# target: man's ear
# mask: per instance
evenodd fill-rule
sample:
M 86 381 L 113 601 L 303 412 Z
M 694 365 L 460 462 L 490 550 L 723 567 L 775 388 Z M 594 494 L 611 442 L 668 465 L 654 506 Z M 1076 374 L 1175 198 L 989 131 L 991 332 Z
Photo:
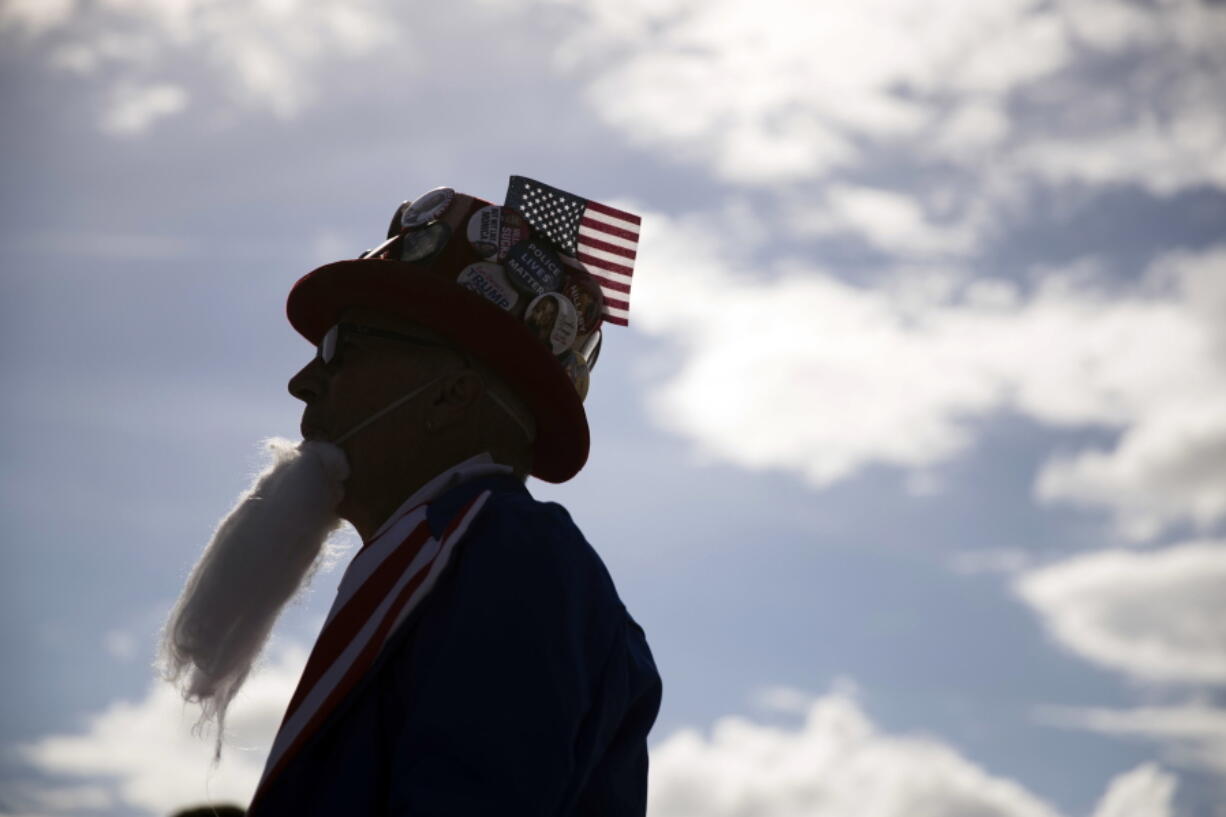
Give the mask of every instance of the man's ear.
M 482 398 L 485 391 L 485 384 L 481 375 L 469 367 L 448 375 L 440 385 L 430 409 L 430 426 L 436 430 L 449 428 L 466 417 Z

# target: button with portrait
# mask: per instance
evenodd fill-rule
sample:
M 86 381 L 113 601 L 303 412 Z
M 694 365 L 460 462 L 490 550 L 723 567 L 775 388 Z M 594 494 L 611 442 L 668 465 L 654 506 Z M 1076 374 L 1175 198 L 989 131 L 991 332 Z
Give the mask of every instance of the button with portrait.
M 556 292 L 539 295 L 528 304 L 524 320 L 529 330 L 548 346 L 554 355 L 560 355 L 567 351 L 574 342 L 577 335 L 577 314 L 574 306 L 567 298 Z

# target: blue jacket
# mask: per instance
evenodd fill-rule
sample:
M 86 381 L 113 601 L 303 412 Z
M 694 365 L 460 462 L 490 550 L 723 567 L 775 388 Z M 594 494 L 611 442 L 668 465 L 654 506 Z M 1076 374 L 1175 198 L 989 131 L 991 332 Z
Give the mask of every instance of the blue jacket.
M 431 503 L 427 518 L 436 537 L 468 501 L 487 488 L 493 492 L 432 592 L 393 637 L 371 670 L 263 793 L 252 817 L 323 815 L 412 815 L 418 817 L 477 815 L 644 815 L 646 805 L 647 737 L 659 707 L 662 686 L 643 632 L 623 607 L 605 566 L 560 505 L 536 502 L 517 479 L 495 475 L 464 483 Z

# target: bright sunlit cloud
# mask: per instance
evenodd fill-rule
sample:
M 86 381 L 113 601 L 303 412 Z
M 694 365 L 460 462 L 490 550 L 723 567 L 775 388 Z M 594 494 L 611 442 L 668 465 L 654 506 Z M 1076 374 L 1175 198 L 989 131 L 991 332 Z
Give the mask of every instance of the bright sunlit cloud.
M 196 91 L 209 89 L 234 106 L 291 118 L 316 100 L 318 83 L 330 65 L 374 55 L 394 42 L 401 57 L 409 53 L 392 17 L 378 0 L 271 0 L 254 4 L 232 0 L 104 0 L 91 4 L 29 2 L 21 0 L 0 7 L 0 28 L 21 32 L 28 40 L 55 33 L 54 46 L 47 48 L 47 64 L 97 82 L 107 90 L 99 127 L 114 136 L 129 137 L 144 133 L 159 121 L 188 109 L 191 97 L 182 80 L 191 76 Z M 403 58 L 396 63 L 401 71 L 408 65 Z
M 1025 573 L 1016 580 L 1015 590 L 1039 615 L 1053 637 L 1079 657 L 1142 680 L 1164 682 L 1226 684 L 1226 548 L 1226 541 L 1203 541 L 1148 551 L 1105 550 L 1078 556 Z
M 87 803 L 107 805 L 112 803 L 158 816 L 195 803 L 228 801 L 245 804 L 254 791 L 274 735 L 307 657 L 301 647 L 287 647 L 265 666 L 253 674 L 232 705 L 227 716 L 227 740 L 219 767 L 212 767 L 213 740 L 191 734 L 198 711 L 183 701 L 169 684 L 153 680 L 145 697 L 138 701 L 117 701 L 90 717 L 82 733 L 46 736 L 22 748 L 22 755 L 41 773 L 65 779 L 63 785 L 39 787 L 24 793 L 29 808 L 49 815 L 76 815 Z M 106 781 L 100 784 L 82 787 L 80 779 Z
M 1117 737 L 1155 742 L 1163 748 L 1166 761 L 1172 764 L 1205 769 L 1226 777 L 1226 710 L 1202 703 L 1189 703 L 1176 706 L 1153 706 L 1130 709 L 1083 708 L 1048 706 L 1039 708 L 1036 715 L 1039 721 L 1050 725 L 1084 730 Z
M 732 716 L 716 722 L 709 736 L 685 729 L 663 740 L 653 752 L 648 812 L 659 817 L 729 817 L 751 814 L 755 817 L 905 817 L 920 814 L 930 817 L 958 817 L 969 814 L 997 817 L 1055 817 L 1059 812 L 1015 782 L 988 773 L 947 744 L 932 738 L 887 734 L 874 725 L 850 694 L 834 692 L 808 701 L 803 722 L 798 728 L 779 728 Z M 1174 776 L 1148 764 L 1112 779 L 1093 817 L 1136 815 L 1167 817 L 1176 783 Z M 796 708 L 796 692 L 773 690 L 770 698 L 782 698 L 788 709 Z
M 825 269 L 806 264 L 777 265 L 773 279 L 752 273 L 743 246 L 719 237 L 731 232 L 716 215 L 675 220 L 655 214 L 644 229 L 643 281 L 635 295 L 637 326 L 674 339 L 682 351 L 680 368 L 656 387 L 652 406 L 659 424 L 698 443 L 704 452 L 744 467 L 789 469 L 820 489 L 876 462 L 915 470 L 948 460 L 976 442 L 975 420 L 1008 409 L 1055 428 L 1102 427 L 1122 434 L 1116 447 L 1052 454 L 1037 481 L 1036 494 L 1044 502 L 1066 502 L 1112 510 L 1123 533 L 1142 540 L 1181 520 L 1205 526 L 1226 515 L 1226 472 L 1218 466 L 1226 437 L 1226 375 L 1218 309 L 1226 276 L 1226 249 L 1160 259 L 1139 287 L 1111 286 L 1093 263 L 1060 270 L 1036 270 L 1031 294 L 1007 280 L 978 278 L 956 268 L 897 268 L 875 289 L 845 283 Z
M 1211 102 L 1226 51 L 1226 9 L 1196 0 L 1172 0 L 1150 6 L 1105 0 L 1052 6 L 1020 0 L 986 3 L 963 0 L 893 2 L 886 0 L 836 5 L 780 0 L 761 2 L 677 0 L 600 0 L 584 5 L 588 23 L 573 34 L 562 55 L 595 71 L 590 94 L 593 109 L 633 141 L 709 167 L 729 182 L 785 185 L 859 167 L 868 150 L 903 148 L 916 159 L 973 168 L 1033 172 L 1055 181 L 1136 182 L 1163 192 L 1203 183 L 1226 184 L 1226 162 L 1219 148 L 1226 133 L 1226 111 Z M 1110 60 L 1118 79 L 1109 88 L 1090 78 Z

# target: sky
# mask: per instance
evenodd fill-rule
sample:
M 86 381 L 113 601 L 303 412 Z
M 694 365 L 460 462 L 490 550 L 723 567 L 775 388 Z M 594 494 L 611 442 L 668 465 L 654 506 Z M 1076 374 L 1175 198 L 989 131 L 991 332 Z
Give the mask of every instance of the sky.
M 1223 817 L 1226 803 L 1226 209 L 1226 5 L 1218 0 L 859 0 L 855 4 L 780 0 L 458 0 L 446 5 L 364 0 L 0 0 L 1 343 L 0 572 L 0 813 L 12 817 L 159 815 L 198 801 L 246 800 L 341 573 L 325 569 L 279 624 L 262 665 L 234 704 L 222 762 L 211 766 L 211 741 L 151 666 L 159 626 L 214 526 L 264 462 L 261 440 L 296 435 L 300 410 L 284 383 L 314 352 L 284 321 L 284 295 L 301 274 L 379 243 L 395 206 L 441 184 L 498 202 L 516 173 L 644 216 L 628 329 L 610 328 L 586 404 L 594 436 L 589 466 L 566 485 L 529 483 L 537 498 L 564 503 L 606 562 L 629 609 L 646 630 L 664 680 L 664 702 L 651 739 L 650 815 L 667 817 Z M 350 530 L 335 541 L 337 567 L 357 541 Z

